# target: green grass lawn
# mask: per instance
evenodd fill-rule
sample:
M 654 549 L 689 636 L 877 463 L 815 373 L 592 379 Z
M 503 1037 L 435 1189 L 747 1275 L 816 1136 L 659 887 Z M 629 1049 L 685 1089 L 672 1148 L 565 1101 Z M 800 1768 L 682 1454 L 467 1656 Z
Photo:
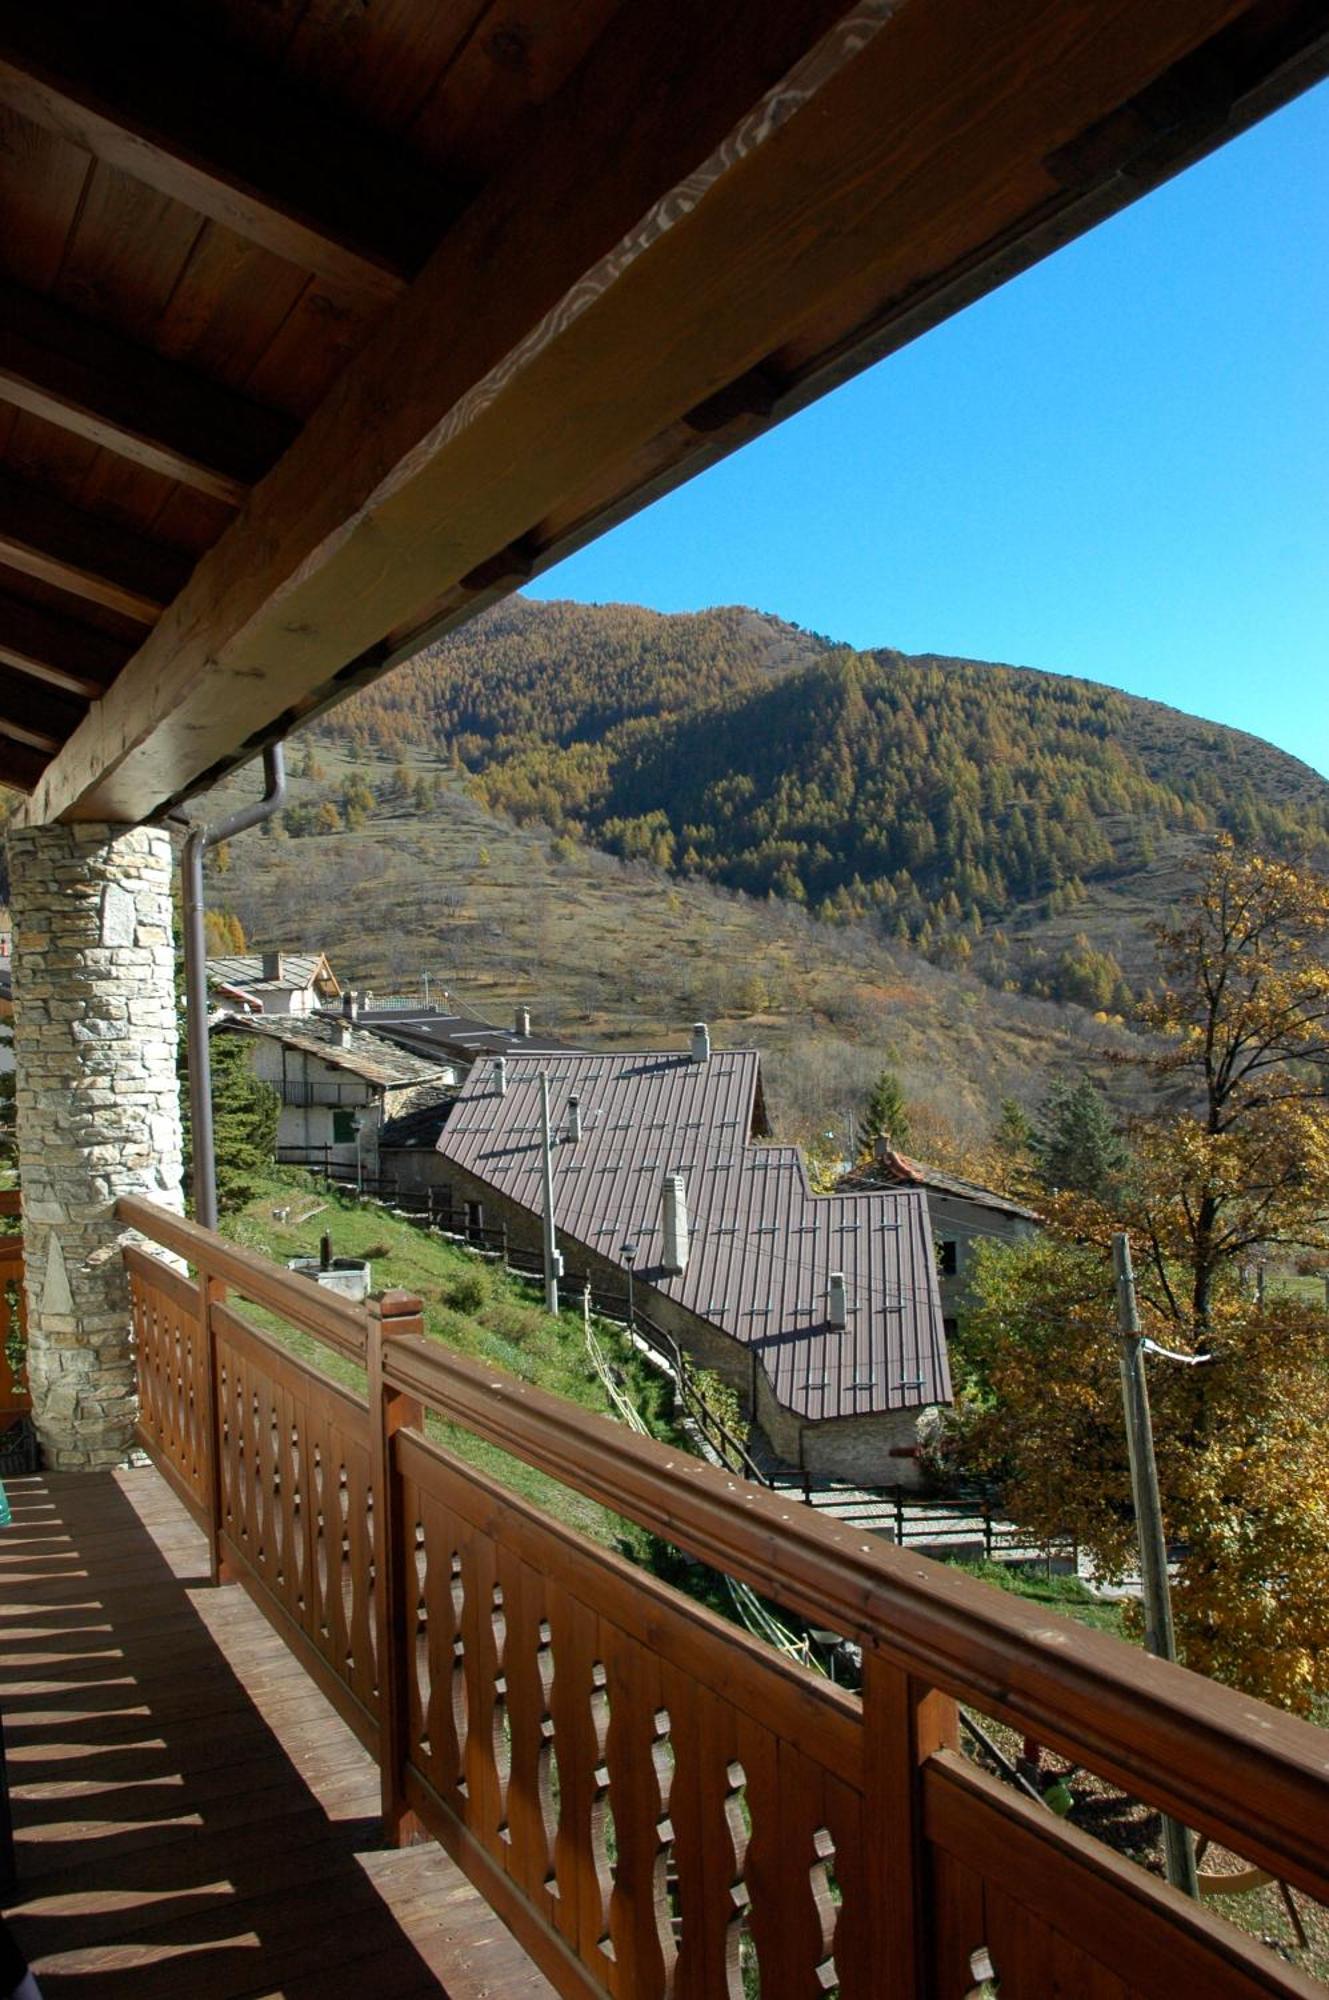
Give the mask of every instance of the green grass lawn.
M 533 1288 L 473 1253 L 300 1173 L 280 1173 L 269 1180 L 243 1210 L 223 1218 L 221 1228 L 234 1242 L 283 1264 L 295 1256 L 317 1256 L 323 1233 L 331 1235 L 333 1254 L 370 1258 L 374 1291 L 395 1288 L 417 1293 L 423 1301 L 426 1333 L 459 1353 L 498 1367 L 592 1411 L 611 1416 L 608 1398 L 587 1354 L 581 1310 L 550 1316 Z M 654 1536 L 460 1428 L 430 1417 L 428 1432 L 449 1449 L 591 1538 L 654 1567 L 659 1560 Z M 673 1401 L 666 1381 L 645 1365 L 614 1326 L 596 1321 L 597 1333 L 621 1375 L 623 1388 L 659 1434 L 671 1430 Z M 364 1371 L 306 1334 L 246 1302 L 244 1314 L 347 1386 L 364 1389 Z M 290 1209 L 284 1222 L 275 1212 Z

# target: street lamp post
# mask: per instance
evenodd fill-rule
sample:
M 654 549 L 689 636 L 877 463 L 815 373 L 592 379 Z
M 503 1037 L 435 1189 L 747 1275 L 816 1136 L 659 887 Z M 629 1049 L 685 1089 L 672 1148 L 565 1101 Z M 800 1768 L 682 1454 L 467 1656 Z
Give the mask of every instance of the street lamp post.
M 629 1333 L 633 1331 L 635 1324 L 634 1297 L 634 1266 L 638 1247 L 635 1241 L 631 1240 L 625 1242 L 621 1247 L 620 1254 L 625 1265 L 627 1276 L 627 1322 Z

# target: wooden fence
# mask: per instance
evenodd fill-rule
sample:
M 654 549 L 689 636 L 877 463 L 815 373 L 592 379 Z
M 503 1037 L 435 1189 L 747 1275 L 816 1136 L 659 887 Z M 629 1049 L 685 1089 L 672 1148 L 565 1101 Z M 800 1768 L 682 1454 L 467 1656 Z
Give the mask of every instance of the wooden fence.
M 210 1536 L 216 1576 L 240 1580 L 379 1762 L 386 1830 L 399 1841 L 422 1829 L 444 1844 L 562 1994 L 784 2000 L 824 1992 L 886 2000 L 959 2000 L 976 1986 L 975 1954 L 988 1951 L 1005 2000 L 1057 1992 L 1098 2000 L 1324 1993 L 1278 1957 L 958 1755 L 956 1701 L 1006 1721 L 1322 1900 L 1329 1889 L 1329 1773 L 1324 1732 L 939 1566 L 822 1519 L 798 1503 L 625 1430 L 424 1338 L 418 1301 L 397 1293 L 358 1308 L 142 1200 L 121 1199 L 120 1219 L 194 1266 L 188 1278 L 140 1248 L 127 1249 L 142 1392 L 141 1440 Z M 802 1670 L 480 1473 L 425 1434 L 424 1412 L 436 1413 L 863 1647 L 862 1699 Z M 364 1366 L 368 1393 L 349 1392 L 234 1309 L 238 1293 Z

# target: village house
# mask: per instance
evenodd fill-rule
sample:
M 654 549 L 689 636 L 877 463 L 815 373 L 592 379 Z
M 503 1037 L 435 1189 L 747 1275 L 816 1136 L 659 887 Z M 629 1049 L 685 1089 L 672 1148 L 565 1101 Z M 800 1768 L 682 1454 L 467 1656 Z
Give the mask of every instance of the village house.
M 985 1238 L 1011 1244 L 1031 1236 L 1041 1224 L 1036 1212 L 1001 1193 L 911 1159 L 893 1147 L 888 1136 L 875 1141 L 873 1159 L 840 1178 L 836 1189 L 843 1193 L 915 1187 L 926 1191 L 935 1235 L 936 1260 L 945 1330 L 948 1341 L 954 1337 L 969 1293 L 975 1244 Z
M 380 1135 L 409 1116 L 438 1115 L 452 1101 L 459 1080 L 456 1066 L 439 1056 L 423 1056 L 404 1049 L 383 1037 L 339 1019 L 223 1014 L 213 1022 L 212 1033 L 241 1035 L 251 1044 L 254 1074 L 277 1090 L 282 1103 L 278 1131 L 278 1158 L 347 1181 L 376 1182 L 384 1175 Z
M 208 986 L 227 1004 L 245 1011 L 259 1011 L 268 1016 L 306 1016 L 340 999 L 341 990 L 324 953 L 294 953 L 278 950 L 261 953 L 210 957 L 207 962 Z
M 556 1138 L 553 1178 L 557 1238 L 568 1270 L 623 1290 L 631 1261 L 636 1302 L 698 1360 L 732 1384 L 777 1455 L 816 1476 L 885 1484 L 915 1484 L 918 1418 L 951 1399 L 927 1193 L 919 1188 L 815 1197 L 798 1149 L 762 1143 L 768 1132 L 757 1052 L 712 1049 L 706 1027 L 697 1025 L 689 1051 L 507 1056 L 473 1067 L 437 1142 L 453 1204 L 473 1226 L 503 1226 L 516 1246 L 539 1248 L 543 1225 L 541 1077 L 548 1081 Z

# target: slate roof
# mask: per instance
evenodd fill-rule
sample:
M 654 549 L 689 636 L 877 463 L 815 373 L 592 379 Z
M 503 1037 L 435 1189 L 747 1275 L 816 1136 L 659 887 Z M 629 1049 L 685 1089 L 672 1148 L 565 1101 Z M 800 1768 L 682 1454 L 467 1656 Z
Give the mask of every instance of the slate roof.
M 1036 1212 L 1001 1193 L 921 1163 L 893 1150 L 844 1176 L 837 1184 L 840 1190 L 855 1191 L 914 1186 L 973 1203 L 999 1213 L 1036 1223 L 1042 1220 Z
M 454 1085 L 424 1084 L 407 1093 L 403 1101 L 394 1101 L 393 1115 L 384 1121 L 378 1132 L 378 1146 L 385 1150 L 431 1151 L 435 1148 L 443 1126 L 456 1100 L 457 1091 Z
M 431 1085 L 441 1090 L 452 1086 L 444 1085 L 439 1073 L 446 1059 L 440 1053 L 429 1057 L 406 1050 L 368 1029 L 348 1028 L 343 1038 L 338 1021 L 317 1016 L 225 1016 L 217 1026 L 223 1030 L 272 1039 L 287 1047 L 313 1055 L 333 1067 L 349 1071 L 381 1089 L 396 1091 L 410 1086 Z
M 559 1145 L 555 1155 L 555 1215 L 565 1252 L 575 1243 L 620 1263 L 623 1243 L 637 1242 L 636 1276 L 756 1352 L 780 1404 L 811 1420 L 873 1414 L 951 1400 L 926 1193 L 918 1188 L 816 1197 L 797 1149 L 751 1143 L 761 1117 L 759 1059 L 755 1051 L 714 1051 L 705 1063 L 668 1051 L 544 1057 L 507 1053 L 507 1094 L 495 1091 L 492 1065 L 476 1064 L 438 1140 L 440 1154 L 537 1215 L 542 1211 L 539 1074 L 548 1073 L 555 1130 L 566 1129 L 568 1097 L 580 1098 L 583 1137 Z M 661 1266 L 660 1199 L 662 1179 L 671 1171 L 685 1176 L 691 1252 L 686 1273 L 671 1277 Z M 833 1331 L 827 1319 L 828 1280 L 834 1270 L 847 1277 L 848 1329 Z
M 207 961 L 207 976 L 213 983 L 240 988 L 268 986 L 302 991 L 314 984 L 321 977 L 332 978 L 324 953 L 305 954 L 281 952 L 282 973 L 279 980 L 265 975 L 263 954 L 246 954 L 209 957 Z

